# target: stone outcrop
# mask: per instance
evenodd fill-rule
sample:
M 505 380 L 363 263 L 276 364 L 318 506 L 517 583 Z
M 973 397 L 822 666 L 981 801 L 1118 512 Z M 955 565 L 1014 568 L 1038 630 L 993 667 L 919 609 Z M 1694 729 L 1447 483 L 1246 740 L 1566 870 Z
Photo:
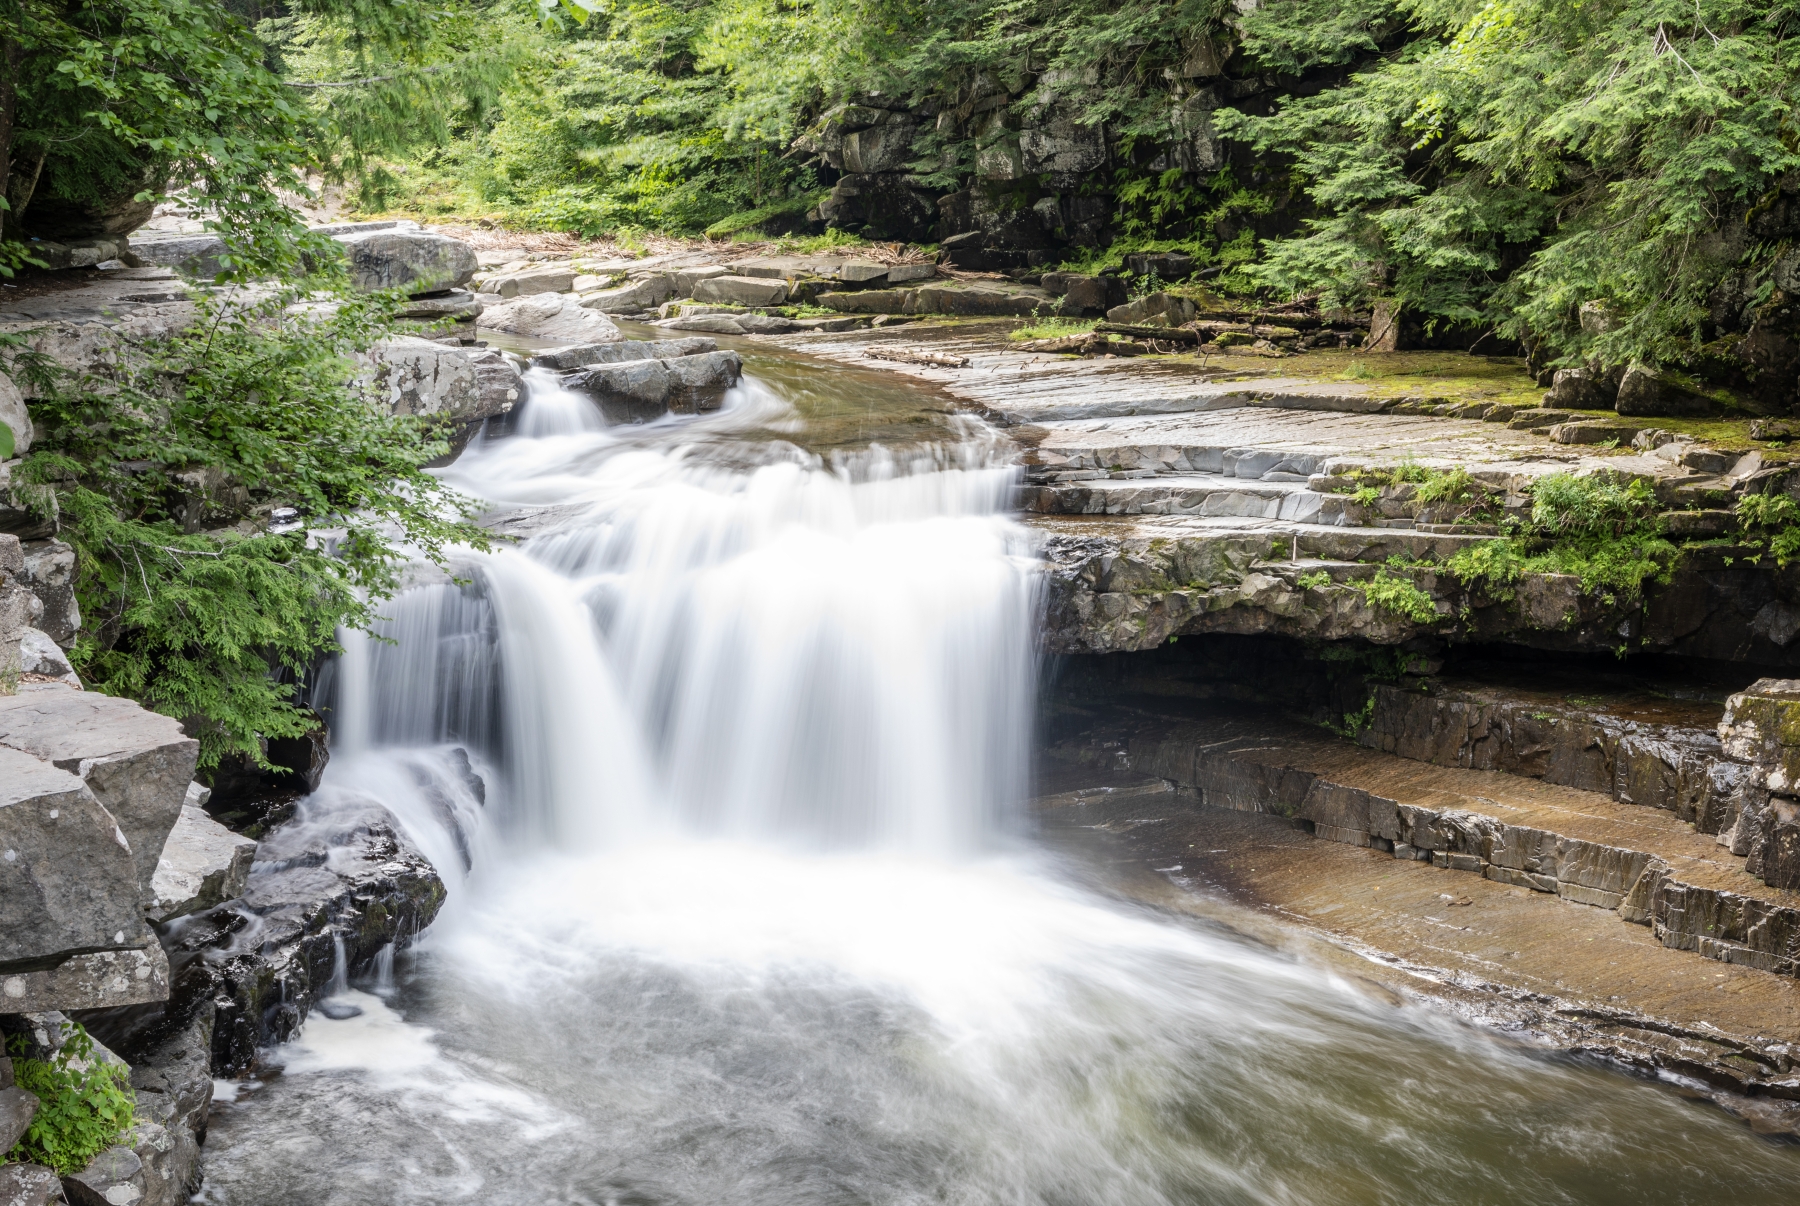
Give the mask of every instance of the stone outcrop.
M 442 417 L 457 426 L 459 442 L 465 442 L 482 421 L 510 412 L 523 396 L 523 379 L 503 354 L 491 349 L 471 348 L 415 337 L 395 337 L 376 345 L 362 358 L 368 369 L 367 383 L 381 395 L 392 413 Z
M 67 1202 L 60 1180 L 52 1170 L 38 1164 L 0 1164 L 0 1206 L 63 1206 Z
M 690 337 L 670 340 L 641 341 L 626 340 L 610 343 L 587 344 L 540 353 L 531 358 L 531 366 L 566 371 L 589 366 L 647 359 L 663 359 L 708 353 L 717 350 L 716 341 L 701 337 Z
M 245 891 L 258 843 L 235 833 L 218 823 L 198 803 L 185 803 L 165 844 L 152 882 L 153 896 L 145 912 L 160 925 L 237 898 Z M 197 794 L 190 790 L 189 801 Z

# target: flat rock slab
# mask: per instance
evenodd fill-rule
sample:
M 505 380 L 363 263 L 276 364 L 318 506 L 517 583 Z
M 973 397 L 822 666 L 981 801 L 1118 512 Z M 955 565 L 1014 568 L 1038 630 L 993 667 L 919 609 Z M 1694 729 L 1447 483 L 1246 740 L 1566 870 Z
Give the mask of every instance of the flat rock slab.
M 608 318 L 596 311 L 583 308 L 575 297 L 566 294 L 546 293 L 488 306 L 477 321 L 481 328 L 571 344 L 612 342 L 621 338 L 617 328 Z
M 234 899 L 244 892 L 257 849 L 256 841 L 238 835 L 211 818 L 202 807 L 186 803 L 166 842 L 153 881 L 153 899 L 147 910 L 159 924 Z

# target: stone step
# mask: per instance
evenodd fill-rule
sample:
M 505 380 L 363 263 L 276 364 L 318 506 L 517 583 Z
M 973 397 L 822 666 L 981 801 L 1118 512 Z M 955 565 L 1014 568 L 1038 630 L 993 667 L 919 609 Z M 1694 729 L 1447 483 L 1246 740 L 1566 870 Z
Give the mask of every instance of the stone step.
M 1621 803 L 1607 795 L 1497 771 L 1434 765 L 1363 747 L 1280 717 L 1237 710 L 1147 715 L 1089 734 L 1074 744 L 1088 759 L 1169 780 L 1208 806 L 1279 815 L 1307 825 L 1316 837 L 1371 849 L 1617 912 L 1624 921 L 1648 925 L 1661 944 L 1787 976 L 1800 975 L 1800 892 L 1769 887 L 1746 871 L 1742 861 L 1669 811 Z
M 1211 517 L 1246 517 L 1314 524 L 1341 524 L 1346 521 L 1345 496 L 1319 493 L 1307 489 L 1304 482 L 1246 479 L 1213 473 L 1165 475 L 1122 480 L 1104 479 L 1024 486 L 1018 494 L 1021 508 L 1039 514 L 1097 515 L 1170 515 Z

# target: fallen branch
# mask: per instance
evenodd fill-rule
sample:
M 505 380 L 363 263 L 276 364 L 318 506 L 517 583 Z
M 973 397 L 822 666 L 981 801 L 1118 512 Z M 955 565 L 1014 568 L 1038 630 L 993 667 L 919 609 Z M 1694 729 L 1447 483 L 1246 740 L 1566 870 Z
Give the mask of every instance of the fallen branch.
M 872 349 L 865 352 L 866 357 L 939 368 L 967 368 L 970 362 L 967 358 L 941 353 L 904 350 L 882 349 Z

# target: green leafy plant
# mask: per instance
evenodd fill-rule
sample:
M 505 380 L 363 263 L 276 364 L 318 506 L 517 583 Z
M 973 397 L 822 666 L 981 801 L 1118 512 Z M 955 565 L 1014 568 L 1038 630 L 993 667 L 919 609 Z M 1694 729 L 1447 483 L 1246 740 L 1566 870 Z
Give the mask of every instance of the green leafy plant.
M 1775 557 L 1777 565 L 1784 568 L 1800 551 L 1800 502 L 1785 494 L 1754 494 L 1743 497 L 1734 509 L 1745 532 L 1745 543 L 1764 548 Z
M 1370 604 L 1418 624 L 1432 624 L 1440 619 L 1431 596 L 1420 589 L 1408 578 L 1390 574 L 1382 569 L 1371 579 L 1364 581 L 1353 581 L 1348 584 L 1362 592 Z
M 73 1023 L 62 1047 L 48 1061 L 24 1057 L 30 1047 L 24 1035 L 12 1035 L 8 1042 L 16 1085 L 38 1097 L 39 1106 L 25 1134 L 6 1156 L 7 1160 L 43 1164 L 64 1177 L 82 1171 L 96 1155 L 110 1147 L 135 1121 L 135 1101 L 126 1068 L 97 1059 L 91 1038 L 82 1026 Z
M 297 306 L 290 291 L 251 306 L 203 302 L 203 320 L 102 390 L 79 381 L 30 406 L 40 435 L 14 477 L 39 509 L 60 515 L 60 536 L 77 550 L 76 590 L 85 626 L 71 657 L 88 684 L 181 719 L 200 742 L 202 769 L 235 750 L 262 762 L 259 737 L 299 736 L 312 719 L 293 703 L 293 685 L 321 655 L 336 650 L 339 627 L 366 628 L 414 555 L 442 563 L 452 544 L 487 547 L 486 535 L 467 521 L 468 504 L 424 469 L 448 449 L 433 419 L 391 415 L 353 356 L 383 334 L 395 299 L 346 297 L 328 315 Z M 297 512 L 292 530 L 272 530 L 266 519 L 277 506 Z
M 1372 693 L 1359 710 L 1345 713 L 1341 724 L 1328 719 L 1322 722 L 1324 728 L 1338 736 L 1348 740 L 1355 741 L 1371 726 L 1376 704 L 1376 698 Z
M 1330 573 L 1324 570 L 1319 570 L 1297 576 L 1296 585 L 1302 590 L 1319 589 L 1331 585 L 1332 581 Z

